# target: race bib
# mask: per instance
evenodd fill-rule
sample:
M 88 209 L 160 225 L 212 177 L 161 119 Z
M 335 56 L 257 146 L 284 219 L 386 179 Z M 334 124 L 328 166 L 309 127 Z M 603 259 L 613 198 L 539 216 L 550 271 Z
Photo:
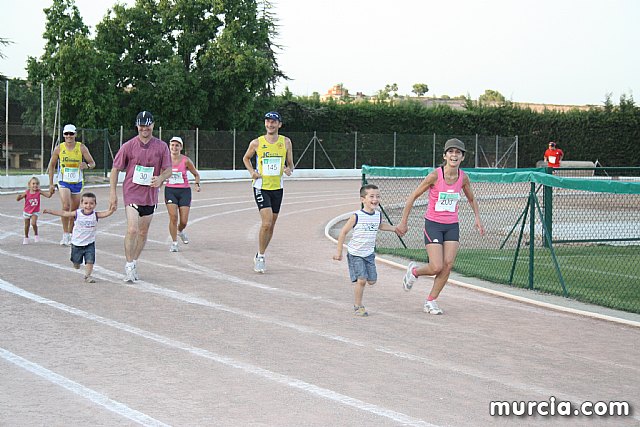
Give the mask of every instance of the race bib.
M 282 176 L 281 169 L 281 157 L 266 157 L 262 159 L 262 171 L 261 175 L 266 176 Z
M 451 212 L 455 212 L 457 204 L 461 197 L 459 193 L 440 192 L 437 201 L 435 205 L 435 211 L 440 212 L 445 212 L 443 211 Z
M 64 169 L 63 167 L 63 172 L 62 181 L 69 183 L 78 183 L 80 180 L 80 170 L 79 168 L 75 168 L 65 167 Z
M 556 156 L 549 156 L 548 159 L 549 159 L 549 163 L 556 163 Z
M 135 184 L 149 186 L 151 185 L 151 180 L 153 176 L 154 167 L 147 167 L 136 165 L 134 170 L 133 177 L 133 181 Z
M 168 181 L 170 185 L 171 184 L 183 184 L 185 183 L 184 178 L 182 172 L 178 171 L 179 172 L 172 172 L 172 174 Z

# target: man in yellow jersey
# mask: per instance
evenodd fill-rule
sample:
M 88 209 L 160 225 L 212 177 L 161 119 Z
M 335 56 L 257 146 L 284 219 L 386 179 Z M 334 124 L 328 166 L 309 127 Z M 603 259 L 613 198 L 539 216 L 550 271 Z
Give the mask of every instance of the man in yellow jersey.
M 76 142 L 76 127 L 72 124 L 66 124 L 63 130 L 64 142 L 56 147 L 53 152 L 48 166 L 49 184 L 49 190 L 54 191 L 54 169 L 57 168 L 57 182 L 63 211 L 74 212 L 79 208 L 83 187 L 84 169 L 94 169 L 96 164 L 87 147 L 80 142 Z M 60 245 L 71 246 L 71 235 L 74 225 L 74 218 L 62 216 L 61 220 L 63 228 L 63 235 Z
M 292 143 L 289 138 L 278 134 L 282 124 L 281 115 L 277 112 L 267 112 L 264 119 L 266 134 L 251 141 L 243 159 L 244 165 L 251 175 L 254 197 L 260 213 L 261 223 L 258 252 L 254 259 L 254 271 L 264 273 L 266 269 L 265 264 L 265 253 L 273 234 L 275 225 L 280 209 L 283 197 L 283 174 L 290 176 L 294 168 L 293 160 Z M 255 168 L 252 162 L 253 157 L 255 161 Z

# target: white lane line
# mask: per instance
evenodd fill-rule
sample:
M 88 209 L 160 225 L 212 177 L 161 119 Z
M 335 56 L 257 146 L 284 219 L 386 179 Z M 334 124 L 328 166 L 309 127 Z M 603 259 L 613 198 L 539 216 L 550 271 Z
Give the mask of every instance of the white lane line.
M 37 295 L 17 287 L 10 283 L 0 279 L 0 289 L 21 297 L 91 321 L 153 341 L 167 347 L 185 351 L 195 356 L 210 360 L 280 384 L 292 388 L 297 389 L 322 398 L 369 413 L 386 418 L 405 425 L 418 426 L 427 426 L 438 427 L 419 419 L 373 404 L 300 380 L 296 378 L 281 374 L 197 347 L 148 331 L 123 323 L 87 312 Z
M 210 301 L 203 298 L 160 287 L 148 282 L 140 280 L 130 284 L 125 284 L 120 281 L 122 274 L 96 266 L 94 270 L 94 277 L 110 281 L 112 277 L 114 283 L 190 304 L 198 305 L 251 319 L 262 323 L 275 325 L 318 337 L 323 338 L 353 346 L 368 349 L 394 357 L 420 363 L 436 369 L 445 369 L 452 372 L 528 393 L 534 392 L 544 396 L 560 396 L 575 401 L 584 401 L 584 399 L 556 390 L 549 390 L 526 383 L 515 382 L 496 377 L 493 373 L 488 374 L 456 363 L 443 361 L 435 362 L 427 358 L 382 346 L 373 346 L 368 343 L 355 340 L 335 334 L 328 333 L 309 327 L 279 320 Z M 219 272 L 186 262 L 186 267 L 171 266 L 172 270 L 200 274 L 210 279 L 228 281 L 235 284 L 251 286 L 270 292 L 276 292 L 286 295 L 305 299 L 318 300 L 336 306 L 343 306 L 344 303 L 327 299 L 317 296 L 313 296 L 272 287 Z M 18 258 L 58 269 L 79 272 L 73 269 L 26 256 L 8 254 Z M 158 263 L 149 263 L 160 268 L 169 266 Z M 619 367 L 635 370 L 636 368 L 614 364 Z M 0 254 L 7 253 L 0 249 Z
M 98 392 L 47 369 L 40 365 L 23 358 L 5 349 L 0 348 L 0 357 L 11 363 L 71 392 L 123 417 L 142 425 L 149 426 L 169 426 L 157 420 L 120 402 L 114 400 Z M 8 283 L 0 280 L 0 286 Z

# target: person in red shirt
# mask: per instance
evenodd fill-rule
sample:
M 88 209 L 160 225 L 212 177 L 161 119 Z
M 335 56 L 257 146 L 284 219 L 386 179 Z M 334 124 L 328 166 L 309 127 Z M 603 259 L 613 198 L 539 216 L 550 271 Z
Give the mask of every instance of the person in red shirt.
M 560 168 L 560 162 L 563 157 L 563 151 L 556 147 L 556 143 L 552 141 L 553 142 L 549 142 L 549 148 L 545 151 L 544 155 L 544 159 L 548 167 L 556 168 Z

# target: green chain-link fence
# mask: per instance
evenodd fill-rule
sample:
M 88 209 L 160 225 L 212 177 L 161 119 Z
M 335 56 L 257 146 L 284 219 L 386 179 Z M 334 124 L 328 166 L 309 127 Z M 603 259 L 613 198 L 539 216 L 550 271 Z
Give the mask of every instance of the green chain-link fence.
M 640 168 L 582 169 L 573 171 L 582 177 L 566 177 L 570 171 L 563 170 L 563 176 L 557 176 L 544 169 L 467 169 L 486 230 L 485 236 L 480 236 L 474 228 L 474 217 L 470 205 L 463 200 L 459 207 L 461 245 L 454 267 L 456 272 L 494 282 L 530 289 L 640 314 L 640 177 Z M 432 169 L 428 168 L 391 168 L 363 166 L 363 181 L 380 186 L 383 200 L 382 207 L 391 224 L 399 222 L 406 198 Z M 401 239 L 388 233 L 379 233 L 377 252 L 389 253 L 423 262 L 427 261 L 423 238 L 424 216 L 428 199 L 425 195 L 417 200 L 409 220 L 410 231 Z

